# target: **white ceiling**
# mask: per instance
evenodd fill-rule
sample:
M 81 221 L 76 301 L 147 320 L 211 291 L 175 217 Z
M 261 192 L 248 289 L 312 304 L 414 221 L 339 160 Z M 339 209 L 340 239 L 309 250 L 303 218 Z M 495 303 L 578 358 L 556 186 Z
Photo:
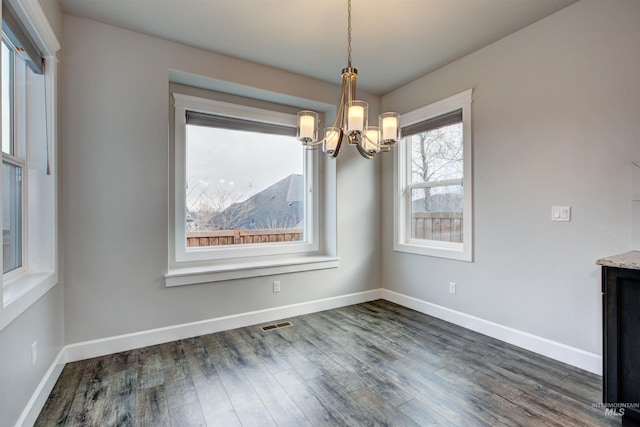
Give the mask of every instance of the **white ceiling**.
M 339 83 L 341 70 L 347 64 L 347 0 L 58 0 L 64 12 L 146 34 L 171 40 L 335 83 Z M 578 0 L 352 0 L 352 63 L 359 70 L 358 88 L 379 95 L 388 92 L 552 14 Z

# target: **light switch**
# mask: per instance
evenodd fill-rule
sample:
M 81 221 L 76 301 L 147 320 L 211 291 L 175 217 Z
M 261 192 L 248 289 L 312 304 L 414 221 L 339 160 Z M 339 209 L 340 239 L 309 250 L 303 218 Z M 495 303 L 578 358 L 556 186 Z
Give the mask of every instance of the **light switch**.
M 571 219 L 571 206 L 552 206 L 552 215 L 551 217 L 552 221 L 569 222 Z

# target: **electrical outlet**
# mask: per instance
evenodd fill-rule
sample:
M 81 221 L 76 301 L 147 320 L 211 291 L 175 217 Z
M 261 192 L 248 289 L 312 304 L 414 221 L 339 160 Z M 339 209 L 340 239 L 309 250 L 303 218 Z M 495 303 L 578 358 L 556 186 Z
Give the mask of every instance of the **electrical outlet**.
M 280 281 L 273 281 L 273 293 L 277 293 L 280 292 Z
M 37 361 L 38 355 L 38 345 L 37 341 L 34 341 L 31 346 L 31 355 L 32 365 L 35 365 Z
M 449 293 L 452 294 L 456 294 L 456 283 L 454 282 L 449 282 Z

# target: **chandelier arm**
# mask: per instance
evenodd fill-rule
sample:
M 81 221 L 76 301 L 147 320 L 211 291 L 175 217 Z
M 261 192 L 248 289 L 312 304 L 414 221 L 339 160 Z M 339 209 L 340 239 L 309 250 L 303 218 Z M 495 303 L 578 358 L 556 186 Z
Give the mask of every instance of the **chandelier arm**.
M 370 143 L 375 146 L 378 147 L 380 147 L 380 144 L 379 144 L 373 140 L 365 133 L 363 136 L 363 139 L 366 139 Z M 364 143 L 363 144 L 364 146 Z
M 341 93 L 341 97 L 337 113 L 335 118 L 334 125 L 334 130 L 341 130 L 344 134 L 346 123 L 346 119 L 347 109 L 345 108 L 347 99 L 346 97 L 348 86 L 346 77 L 343 73 Z
M 363 157 L 367 159 L 373 159 L 375 152 L 368 152 L 362 148 L 361 144 L 359 143 L 355 144 L 355 145 L 358 151 L 362 156 Z
M 376 142 L 370 138 L 365 134 L 364 137 L 368 141 L 373 145 L 379 148 L 389 148 L 393 146 L 393 144 L 389 144 L 381 143 Z
M 330 158 L 337 158 L 339 152 L 342 145 L 342 141 L 345 134 L 345 116 L 346 112 L 345 105 L 345 99 L 347 87 L 347 79 L 343 74 L 341 94 L 341 97 L 337 113 L 335 118 L 334 123 L 332 130 L 339 132 L 337 143 L 333 153 L 330 156 Z
M 339 135 L 336 146 L 334 152 L 328 157 L 333 158 L 337 158 L 339 152 L 342 144 L 342 140 L 344 133 L 340 128 Z
M 313 147 L 317 146 L 321 144 L 325 141 L 326 138 L 324 138 L 320 140 L 319 141 L 306 143 L 303 145 L 306 147 Z

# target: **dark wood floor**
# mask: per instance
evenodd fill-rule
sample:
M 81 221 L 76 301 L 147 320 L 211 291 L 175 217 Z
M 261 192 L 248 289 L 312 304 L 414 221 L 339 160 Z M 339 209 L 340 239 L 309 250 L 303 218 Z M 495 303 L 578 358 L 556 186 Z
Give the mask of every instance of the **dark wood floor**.
M 593 406 L 601 401 L 601 377 L 586 372 L 385 301 L 377 301 L 288 319 L 294 326 L 264 332 L 258 327 L 250 327 L 183 340 L 68 364 L 65 368 L 36 422 L 36 426 L 101 426 L 124 425 L 157 426 L 306 426 L 433 425 L 456 426 L 609 426 L 620 425 L 620 418 L 604 415 L 604 410 Z

